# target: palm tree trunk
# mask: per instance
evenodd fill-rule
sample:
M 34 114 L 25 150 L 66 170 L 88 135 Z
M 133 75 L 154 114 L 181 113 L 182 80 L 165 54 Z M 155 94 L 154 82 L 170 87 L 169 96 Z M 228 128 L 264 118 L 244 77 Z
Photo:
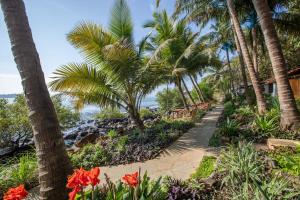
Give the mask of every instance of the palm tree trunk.
M 196 104 L 187 86 L 183 78 L 181 80 L 185 89 L 185 90 L 187 93 L 190 99 L 194 106 L 196 106 Z
M 42 70 L 38 53 L 35 46 L 25 9 L 24 1 L 20 0 L 1 0 L 1 5 L 8 31 L 12 48 L 12 52 L 20 74 L 22 81 L 23 88 L 29 110 L 29 117 L 33 130 L 39 169 L 40 195 L 40 199 L 45 200 L 50 200 L 65 199 L 68 197 L 66 187 L 67 177 L 71 172 L 72 168 L 66 151 L 64 141 L 61 133 L 59 124 L 54 107 L 49 95 Z
M 136 108 L 132 105 L 128 105 L 128 112 L 131 119 L 139 129 L 143 132 L 145 128 L 144 124 L 141 118 L 139 113 Z
M 188 111 L 189 109 L 189 105 L 188 107 L 187 101 L 182 89 L 181 82 L 179 78 L 177 78 L 176 84 L 180 93 L 184 106 Z
M 241 51 L 241 48 L 239 42 L 237 38 L 236 33 L 237 32 L 233 31 L 234 33 L 234 37 L 237 49 L 238 55 L 239 55 L 240 67 L 241 72 L 242 76 L 242 79 L 245 90 L 245 95 L 247 103 L 250 105 L 252 104 L 252 101 L 250 95 L 250 90 L 249 90 L 247 78 L 245 65 Z
M 278 36 L 273 23 L 272 16 L 270 9 L 266 0 L 253 0 L 254 6 L 260 20 L 259 20 L 264 36 L 266 44 L 270 58 L 278 90 L 278 94 L 281 110 L 281 128 L 284 129 L 297 130 L 300 126 L 300 115 L 297 109 L 294 97 L 289 83 L 287 71 L 287 66 L 283 54 Z
M 199 89 L 195 81 L 191 75 L 190 74 L 188 75 L 196 91 L 198 98 L 200 102 L 204 102 L 204 100 L 202 96 L 201 91 L 199 91 Z
M 230 79 L 230 87 L 232 91 L 233 96 L 235 97 L 235 93 L 234 82 L 232 72 L 230 60 L 229 55 L 229 51 L 230 50 L 226 49 L 227 64 L 228 64 Z
M 246 64 L 248 68 L 249 74 L 252 82 L 256 97 L 258 109 L 259 113 L 261 114 L 265 113 L 267 109 L 262 87 L 260 83 L 259 78 L 257 74 L 254 69 L 253 63 L 246 43 L 245 37 L 240 25 L 238 18 L 237 12 L 236 11 L 232 0 L 227 0 L 227 3 L 229 11 L 234 27 L 234 31 L 236 32 L 239 43 L 241 47 L 243 57 Z
M 256 28 L 252 28 L 251 31 L 253 43 L 252 44 L 253 52 L 252 50 L 253 62 L 254 68 L 257 74 L 259 74 L 258 64 L 258 60 L 257 45 L 257 30 Z

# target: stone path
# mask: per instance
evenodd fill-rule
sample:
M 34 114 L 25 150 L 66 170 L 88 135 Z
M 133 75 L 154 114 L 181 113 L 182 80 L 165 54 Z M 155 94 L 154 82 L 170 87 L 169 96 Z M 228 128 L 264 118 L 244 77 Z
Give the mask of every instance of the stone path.
M 210 138 L 213 134 L 216 128 L 216 124 L 219 117 L 222 111 L 223 107 L 221 106 L 217 106 L 211 111 L 206 114 L 199 124 L 197 122 L 195 127 L 191 129 L 170 146 L 163 151 L 160 156 L 155 159 L 143 162 L 134 163 L 130 164 L 107 167 L 101 167 L 101 179 L 104 180 L 104 173 L 107 173 L 113 182 L 114 181 L 119 180 L 124 174 L 129 173 L 137 172 L 140 166 L 143 174 L 146 170 L 151 178 L 156 178 L 168 175 L 173 177 L 177 179 L 187 179 L 195 170 L 198 166 L 204 155 L 213 155 L 216 153 L 214 149 L 208 147 L 208 143 Z

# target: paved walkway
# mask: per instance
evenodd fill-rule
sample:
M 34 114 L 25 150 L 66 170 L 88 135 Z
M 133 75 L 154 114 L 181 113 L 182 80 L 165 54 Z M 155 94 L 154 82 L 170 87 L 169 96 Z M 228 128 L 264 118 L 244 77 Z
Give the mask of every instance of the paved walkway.
M 201 121 L 201 123 L 196 123 L 195 127 L 191 129 L 170 146 L 163 151 L 160 156 L 155 159 L 143 162 L 134 163 L 130 164 L 107 167 L 101 167 L 101 175 L 102 181 L 104 177 L 103 174 L 106 172 L 113 182 L 114 181 L 119 180 L 124 174 L 129 173 L 137 172 L 140 166 L 143 174 L 147 170 L 148 174 L 151 178 L 155 178 L 168 175 L 178 179 L 187 179 L 195 170 L 198 166 L 204 155 L 212 155 L 215 153 L 213 148 L 208 148 L 208 143 L 210 138 L 213 134 L 216 128 L 216 124 L 219 117 L 222 111 L 223 107 L 222 106 L 218 106 L 211 111 L 207 113 Z

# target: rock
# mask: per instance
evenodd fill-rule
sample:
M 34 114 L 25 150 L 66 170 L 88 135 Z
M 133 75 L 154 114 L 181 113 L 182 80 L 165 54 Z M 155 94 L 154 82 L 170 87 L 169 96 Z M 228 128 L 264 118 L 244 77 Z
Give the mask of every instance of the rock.
M 90 133 L 88 134 L 77 141 L 75 142 L 75 146 L 81 148 L 85 145 L 89 143 L 94 143 L 99 136 L 98 134 L 94 133 Z
M 291 147 L 295 148 L 300 145 L 300 141 L 294 140 L 278 139 L 271 138 L 267 139 L 267 145 L 269 149 L 274 150 L 274 147 Z
M 72 132 L 66 135 L 64 135 L 64 139 L 67 140 L 75 140 L 78 134 L 78 133 L 79 132 L 76 131 Z

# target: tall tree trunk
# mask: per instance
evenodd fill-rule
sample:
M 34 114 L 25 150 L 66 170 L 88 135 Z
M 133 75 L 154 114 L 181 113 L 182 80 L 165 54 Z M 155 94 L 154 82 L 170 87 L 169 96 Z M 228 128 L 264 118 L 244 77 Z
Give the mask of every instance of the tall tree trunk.
M 257 30 L 255 27 L 251 29 L 252 41 L 253 39 L 252 44 L 252 48 L 254 49 L 252 49 L 253 65 L 255 70 L 257 74 L 259 74 L 258 63 L 258 59 L 257 44 Z
M 273 23 L 271 11 L 266 0 L 252 0 L 259 18 L 260 25 L 263 32 L 266 44 L 270 58 L 278 90 L 278 95 L 280 104 L 281 112 L 281 128 L 284 129 L 297 130 L 300 126 L 300 115 L 297 109 L 294 97 L 289 82 L 288 78 L 286 62 L 283 55 L 279 39 Z
M 177 76 L 176 84 L 180 93 L 184 106 L 187 110 L 189 110 L 189 106 L 188 106 L 186 98 L 182 89 L 181 82 L 179 78 Z
M 24 2 L 21 0 L 1 0 L 1 5 L 8 31 L 12 48 L 12 52 L 20 74 L 22 81 L 23 88 L 29 110 L 29 117 L 33 130 L 36 152 L 38 158 L 40 190 L 40 199 L 45 200 L 50 200 L 65 199 L 68 197 L 66 187 L 67 177 L 71 172 L 72 168 L 68 158 L 56 113 L 47 88 L 40 62 L 39 56 L 34 43 L 27 16 L 26 14 Z
M 234 33 L 234 37 L 237 49 L 238 55 L 239 55 L 240 67 L 241 72 L 242 76 L 242 79 L 245 90 L 245 95 L 247 103 L 250 105 L 252 104 L 252 101 L 250 95 L 250 90 L 248 86 L 248 83 L 247 78 L 245 65 L 242 54 L 241 48 L 239 42 L 237 38 L 236 33 L 237 32 L 233 31 Z
M 196 106 L 196 104 L 187 86 L 183 78 L 181 80 L 185 89 L 185 90 L 187 93 L 190 99 L 194 106 Z
M 227 64 L 228 65 L 230 78 L 229 83 L 230 81 L 230 87 L 232 91 L 233 96 L 235 97 L 235 93 L 234 82 L 232 72 L 230 60 L 229 55 L 229 51 L 230 50 L 226 49 Z
M 190 74 L 188 75 L 196 91 L 198 98 L 200 102 L 204 102 L 203 96 L 202 95 L 200 90 L 199 92 L 199 89 L 195 81 L 191 75 Z
M 133 106 L 132 105 L 128 105 L 128 112 L 131 119 L 139 129 L 143 132 L 145 128 L 144 124 L 137 109 Z
M 237 12 L 236 11 L 232 0 L 227 0 L 227 3 L 229 11 L 234 27 L 235 32 L 236 32 L 239 43 L 241 47 L 243 57 L 246 64 L 248 68 L 249 74 L 252 82 L 256 97 L 257 101 L 258 110 L 260 114 L 261 114 L 265 113 L 267 109 L 266 102 L 264 96 L 262 87 L 260 84 L 259 78 L 257 74 L 254 69 L 253 63 L 246 43 L 245 37 L 240 25 L 238 18 Z

